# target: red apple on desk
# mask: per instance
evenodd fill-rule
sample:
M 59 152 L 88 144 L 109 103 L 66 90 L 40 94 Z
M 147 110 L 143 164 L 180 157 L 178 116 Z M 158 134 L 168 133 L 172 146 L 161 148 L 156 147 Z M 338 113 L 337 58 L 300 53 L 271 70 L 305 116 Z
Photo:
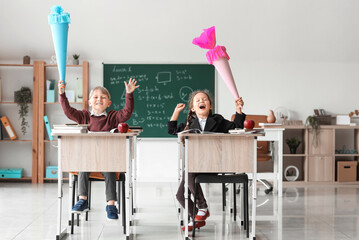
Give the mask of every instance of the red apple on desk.
M 252 120 L 245 120 L 244 123 L 244 128 L 250 130 L 254 128 L 255 124 L 256 123 Z
M 127 133 L 129 128 L 129 125 L 126 123 L 119 123 L 118 125 L 118 129 L 120 133 Z

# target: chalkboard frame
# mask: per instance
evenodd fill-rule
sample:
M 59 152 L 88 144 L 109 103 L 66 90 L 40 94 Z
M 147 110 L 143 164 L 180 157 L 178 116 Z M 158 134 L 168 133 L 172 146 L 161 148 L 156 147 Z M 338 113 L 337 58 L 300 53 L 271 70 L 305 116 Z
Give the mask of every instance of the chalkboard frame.
M 127 123 L 131 126 L 137 125 L 143 127 L 144 129 L 140 136 L 142 138 L 173 138 L 177 137 L 167 133 L 167 122 L 170 118 L 177 103 L 182 102 L 186 104 L 186 108 L 180 115 L 178 122 L 184 122 L 187 114 L 187 101 L 182 101 L 182 96 L 187 96 L 190 91 L 194 91 L 200 89 L 206 89 L 210 91 L 213 102 L 213 108 L 215 108 L 216 82 L 216 73 L 213 65 L 203 64 L 141 64 L 103 63 L 103 86 L 108 89 L 111 95 L 112 105 L 108 110 L 118 110 L 123 108 L 124 104 L 124 91 L 125 87 L 123 83 L 124 80 L 128 81 L 129 77 L 134 77 L 138 82 L 140 88 L 136 89 L 134 93 L 135 99 L 135 109 L 131 118 Z M 165 100 L 162 98 L 163 102 L 165 115 L 161 116 L 163 120 L 156 122 L 151 122 L 151 114 L 144 114 L 144 106 L 139 104 L 144 104 L 142 95 L 145 88 L 151 87 L 158 88 L 159 93 L 164 93 L 169 90 L 166 84 L 172 84 L 173 91 L 179 91 L 178 96 L 171 100 Z M 164 78 L 159 74 L 165 72 L 172 72 L 172 81 L 162 81 Z M 140 115 L 142 118 L 150 118 L 150 120 L 137 124 L 135 124 L 141 121 L 135 121 Z M 181 93 L 182 88 L 186 90 L 187 85 L 189 87 L 186 94 Z M 156 127 L 152 128 L 155 124 L 160 125 L 155 132 Z M 145 103 L 147 106 L 153 102 Z M 147 127 L 150 123 L 152 127 Z M 174 97 L 176 94 L 172 94 Z M 156 102 L 156 99 L 152 101 Z

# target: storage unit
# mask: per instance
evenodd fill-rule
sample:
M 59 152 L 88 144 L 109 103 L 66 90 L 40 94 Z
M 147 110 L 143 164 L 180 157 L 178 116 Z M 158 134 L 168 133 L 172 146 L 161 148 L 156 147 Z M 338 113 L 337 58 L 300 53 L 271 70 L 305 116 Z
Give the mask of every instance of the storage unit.
M 357 162 L 355 161 L 338 161 L 337 164 L 337 181 L 340 182 L 353 182 L 357 180 Z
M 37 178 L 38 146 L 37 142 L 38 138 L 38 82 L 36 77 L 38 74 L 38 68 L 36 63 L 32 64 L 0 64 L 0 72 L 1 84 L 0 88 L 2 91 L 0 102 L 0 116 L 8 116 L 9 120 L 14 127 L 18 136 L 18 139 L 12 141 L 5 139 L 0 140 L 0 151 L 2 155 L 0 167 L 11 168 L 13 167 L 8 165 L 10 164 L 23 167 L 27 170 L 25 177 L 19 178 L 19 180 L 31 181 L 33 183 L 37 183 Z M 32 91 L 32 101 L 29 105 L 29 111 L 26 119 L 31 125 L 27 128 L 27 133 L 24 137 L 20 130 L 20 121 L 18 115 L 18 107 L 16 102 L 14 102 L 14 91 L 18 90 L 23 86 L 29 87 Z M 17 161 L 9 163 L 7 158 L 15 159 Z M 1 180 L 6 182 L 6 177 Z M 22 151 L 17 151 L 17 149 L 21 149 Z
M 46 81 L 51 73 L 58 78 L 57 65 L 49 65 L 42 61 L 38 61 L 38 73 L 37 78 L 39 89 L 39 94 L 38 103 L 39 107 L 38 116 L 39 123 L 38 130 L 39 131 L 38 138 L 38 182 L 42 183 L 47 180 L 53 180 L 53 178 L 46 178 L 46 165 L 56 164 L 57 163 L 52 163 L 48 160 L 49 156 L 57 156 L 57 149 L 50 145 L 56 144 L 57 140 L 46 140 L 47 133 L 44 121 L 44 115 L 48 116 L 50 125 L 54 124 L 53 120 L 58 116 L 51 115 L 51 110 L 55 108 L 59 115 L 62 116 L 66 122 L 72 122 L 65 117 L 58 101 L 52 102 L 46 101 Z M 77 79 L 82 79 L 82 102 L 70 102 L 71 106 L 81 109 L 88 109 L 89 80 L 89 62 L 83 60 L 82 65 L 67 65 L 66 74 L 67 89 L 70 91 L 76 89 L 78 85 L 73 82 Z M 70 78 L 70 74 L 76 71 L 77 78 Z M 73 83 L 73 88 L 68 86 Z M 57 81 L 55 85 L 57 89 Z
M 58 176 L 58 166 L 47 166 L 46 169 L 46 178 L 57 178 Z
M 22 178 L 23 170 L 23 168 L 11 168 L 7 169 L 0 169 L 0 178 Z
M 312 129 L 304 126 L 284 126 L 285 129 L 283 137 L 283 169 L 285 169 L 287 165 L 300 165 L 300 161 L 303 161 L 303 173 L 305 182 L 343 182 L 337 179 L 336 178 L 338 171 L 336 162 L 342 160 L 351 161 L 352 164 L 357 164 L 359 157 L 359 126 L 335 125 L 321 125 L 315 139 Z M 289 149 L 285 141 L 289 138 L 294 136 L 298 137 L 301 143 L 296 154 L 290 154 Z M 350 182 L 356 182 L 357 178 L 351 177 Z

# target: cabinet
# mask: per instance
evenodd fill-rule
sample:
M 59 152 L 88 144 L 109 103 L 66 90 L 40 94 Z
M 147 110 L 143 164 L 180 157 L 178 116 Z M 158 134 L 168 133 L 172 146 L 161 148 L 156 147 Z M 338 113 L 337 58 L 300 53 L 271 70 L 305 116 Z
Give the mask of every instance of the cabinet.
M 290 126 L 285 127 L 283 149 L 283 170 L 287 166 L 285 165 L 296 164 L 302 167 L 303 178 L 300 177 L 298 180 L 303 180 L 306 182 L 336 182 L 336 167 L 338 161 L 359 161 L 359 126 L 322 125 L 321 125 L 318 133 L 316 137 L 317 140 L 313 139 L 313 132 L 311 128 Z M 290 154 L 289 149 L 286 143 L 286 139 L 293 136 L 298 137 L 302 143 L 299 147 L 296 154 Z M 316 140 L 318 144 L 314 144 Z
M 39 108 L 38 113 L 39 124 L 38 129 L 39 132 L 38 137 L 38 182 L 42 183 L 47 180 L 52 180 L 45 178 L 46 165 L 50 162 L 46 160 L 51 156 L 57 159 L 57 151 L 52 144 L 56 144 L 56 140 L 51 141 L 46 139 L 47 134 L 44 122 L 44 115 L 48 116 L 50 123 L 50 125 L 58 123 L 65 123 L 70 121 L 65 117 L 58 101 L 53 103 L 46 102 L 46 81 L 52 73 L 54 79 L 58 79 L 57 65 L 48 65 L 43 60 L 38 63 L 38 69 L 39 73 L 37 77 L 38 81 L 39 94 L 38 103 Z M 70 82 L 76 80 L 70 76 L 71 72 L 80 70 L 81 71 L 74 74 L 82 78 L 82 102 L 71 102 L 70 104 L 74 107 L 80 109 L 88 109 L 89 79 L 89 64 L 87 61 L 83 61 L 82 65 L 67 65 L 66 74 L 67 89 L 70 89 Z M 59 117 L 63 117 L 62 122 L 54 122 Z M 73 83 L 71 89 L 73 89 L 75 85 Z M 56 83 L 56 89 L 57 87 L 57 81 Z M 54 113 L 54 110 L 56 114 L 50 114 Z
M 299 175 L 296 181 L 304 181 L 306 177 L 306 172 L 305 170 L 307 162 L 307 153 L 308 149 L 307 144 L 307 132 L 305 127 L 299 126 L 287 126 L 283 134 L 283 180 L 286 181 L 285 170 L 288 166 L 293 171 L 292 165 L 299 170 Z M 286 143 L 287 138 L 288 139 L 292 138 L 295 137 L 301 142 L 298 147 L 295 153 L 290 153 L 290 149 Z
M 5 139 L 0 141 L 0 149 L 1 155 L 0 168 L 24 168 L 23 178 L 14 180 L 19 181 L 31 181 L 33 183 L 37 183 L 38 178 L 37 174 L 38 144 L 38 104 L 38 84 L 37 77 L 38 73 L 37 64 L 34 64 L 0 64 L 1 90 L 2 88 L 0 103 L 0 115 L 8 117 L 16 132 L 18 139 L 12 141 Z M 26 118 L 29 123 L 30 127 L 27 128 L 27 132 L 24 136 L 21 131 L 20 122 L 18 115 L 18 107 L 14 100 L 14 91 L 19 90 L 23 85 L 30 88 L 32 92 L 32 102 L 29 106 L 29 110 L 28 117 Z M 7 181 L 11 179 L 0 178 L 1 181 Z

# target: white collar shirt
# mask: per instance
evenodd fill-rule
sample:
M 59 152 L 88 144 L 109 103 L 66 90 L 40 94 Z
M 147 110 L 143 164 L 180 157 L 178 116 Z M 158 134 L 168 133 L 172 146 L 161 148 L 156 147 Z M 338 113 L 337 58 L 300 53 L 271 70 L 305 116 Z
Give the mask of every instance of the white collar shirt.
M 207 117 L 206 119 L 202 119 L 198 117 L 198 120 L 202 131 L 204 131 L 205 125 L 206 125 Z
M 100 114 L 96 114 L 92 109 L 91 112 L 91 116 L 107 116 L 107 112 L 105 110 L 104 112 Z

